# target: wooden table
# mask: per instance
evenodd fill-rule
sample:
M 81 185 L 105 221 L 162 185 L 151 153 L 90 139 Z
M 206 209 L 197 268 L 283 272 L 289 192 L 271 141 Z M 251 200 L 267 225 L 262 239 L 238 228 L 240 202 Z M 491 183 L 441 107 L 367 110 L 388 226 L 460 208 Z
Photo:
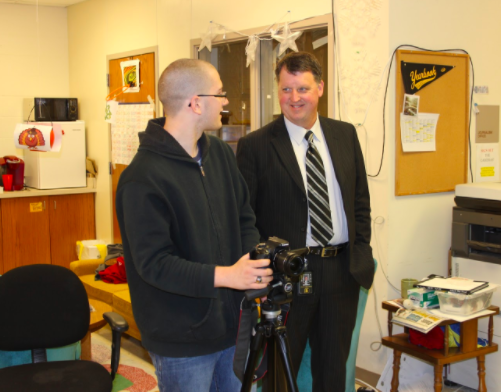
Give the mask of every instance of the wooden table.
M 388 326 L 389 336 L 383 338 L 382 343 L 383 345 L 393 349 L 394 354 L 393 367 L 393 374 L 391 386 L 391 392 L 397 392 L 399 384 L 399 375 L 401 354 L 405 353 L 430 363 L 434 366 L 434 388 L 435 392 L 440 392 L 442 389 L 442 378 L 443 366 L 448 364 L 473 358 L 477 358 L 478 367 L 479 383 L 478 392 L 487 392 L 485 381 L 485 355 L 498 351 L 498 345 L 492 342 L 493 332 L 493 316 L 499 314 L 499 306 L 491 306 L 487 309 L 495 312 L 491 314 L 477 317 L 460 323 L 460 347 L 449 347 L 448 343 L 449 339 L 449 335 L 448 328 L 445 328 L 444 341 L 444 348 L 440 350 L 432 350 L 417 346 L 409 342 L 409 337 L 408 328 L 404 328 L 404 333 L 393 335 L 392 330 L 393 325 L 391 321 L 393 313 L 397 311 L 399 307 L 384 300 L 382 304 L 383 309 L 388 310 Z M 477 349 L 477 344 L 478 318 L 489 317 L 488 334 L 488 346 Z M 452 320 L 444 320 L 438 325 L 443 326 L 458 323 L 458 321 Z
M 81 359 L 86 360 L 91 360 L 91 333 L 96 331 L 106 325 L 106 321 L 103 317 L 103 313 L 109 312 L 113 311 L 112 310 L 111 306 L 101 301 L 93 299 L 89 299 L 89 304 L 96 310 L 90 313 L 90 322 L 89 329 L 86 335 L 81 342 Z

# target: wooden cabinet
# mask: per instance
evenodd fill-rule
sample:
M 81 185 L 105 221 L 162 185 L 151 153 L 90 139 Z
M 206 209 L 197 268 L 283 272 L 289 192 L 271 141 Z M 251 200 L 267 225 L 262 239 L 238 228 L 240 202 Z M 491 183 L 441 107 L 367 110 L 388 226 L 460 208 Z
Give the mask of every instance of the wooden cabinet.
M 2 248 L 0 258 L 0 274 L 19 266 L 33 264 L 54 264 L 69 267 L 70 262 L 76 259 L 75 248 L 76 240 L 95 239 L 94 194 L 89 193 L 83 194 L 12 198 L 2 199 L 0 203 L 1 231 L 0 243 Z
M 19 266 L 31 264 L 50 264 L 50 245 L 49 222 L 49 215 L 47 210 L 48 196 L 40 197 L 29 197 L 6 199 L 2 199 L 1 203 L 2 217 L 2 233 L 3 273 Z
M 52 264 L 60 265 L 69 268 L 69 264 L 76 259 L 76 241 L 81 240 L 95 239 L 96 235 L 95 230 L 95 219 L 94 194 L 77 194 L 75 195 L 62 195 L 49 197 L 49 212 L 51 255 Z

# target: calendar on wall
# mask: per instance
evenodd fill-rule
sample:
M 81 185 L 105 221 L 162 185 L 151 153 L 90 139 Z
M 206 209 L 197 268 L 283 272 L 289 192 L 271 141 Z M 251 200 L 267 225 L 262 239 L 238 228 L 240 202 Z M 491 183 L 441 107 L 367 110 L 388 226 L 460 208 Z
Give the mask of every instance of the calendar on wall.
M 149 120 L 154 118 L 154 109 L 149 103 L 139 104 L 135 104 L 119 103 L 116 114 L 115 123 L 111 125 L 111 135 L 112 157 L 113 164 L 121 164 L 128 165 L 136 153 L 139 146 L 138 132 L 144 131 Z

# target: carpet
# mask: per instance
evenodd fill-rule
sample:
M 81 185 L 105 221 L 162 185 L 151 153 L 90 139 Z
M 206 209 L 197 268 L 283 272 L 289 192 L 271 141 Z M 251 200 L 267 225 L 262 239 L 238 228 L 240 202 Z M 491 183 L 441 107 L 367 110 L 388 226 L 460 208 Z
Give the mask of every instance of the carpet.
M 120 357 L 120 363 L 118 369 L 117 374 L 113 383 L 113 388 L 112 392 L 158 392 L 157 381 L 154 366 L 150 363 L 134 355 L 122 347 Z M 110 372 L 111 354 L 111 344 L 109 340 L 93 332 L 92 337 L 92 344 L 91 349 L 92 361 L 102 364 Z

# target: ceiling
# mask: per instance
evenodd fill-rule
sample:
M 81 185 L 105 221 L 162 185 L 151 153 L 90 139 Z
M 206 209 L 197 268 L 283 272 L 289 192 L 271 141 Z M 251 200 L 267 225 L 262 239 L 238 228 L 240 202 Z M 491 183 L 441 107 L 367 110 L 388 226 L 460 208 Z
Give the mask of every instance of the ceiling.
M 16 4 L 29 5 L 50 6 L 62 7 L 66 7 L 71 5 L 85 1 L 86 0 L 0 0 L 0 3 Z

